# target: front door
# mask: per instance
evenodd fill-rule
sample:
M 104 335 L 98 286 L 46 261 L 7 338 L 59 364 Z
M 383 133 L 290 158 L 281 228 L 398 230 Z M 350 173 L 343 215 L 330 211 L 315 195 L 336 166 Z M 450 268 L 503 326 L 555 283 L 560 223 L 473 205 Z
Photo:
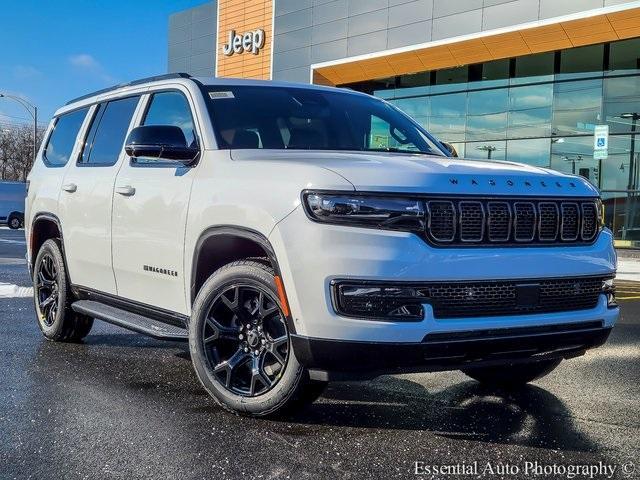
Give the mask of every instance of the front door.
M 85 135 L 80 152 L 68 167 L 65 174 L 59 199 L 59 215 L 63 232 L 65 252 L 70 279 L 74 284 L 113 294 L 117 293 L 111 258 L 111 214 L 114 182 L 122 159 L 124 142 L 139 101 L 139 95 L 103 102 L 93 107 L 91 123 Z
M 142 158 L 126 158 L 116 179 L 112 219 L 113 263 L 119 296 L 145 304 L 180 313 L 187 313 L 183 264 L 186 221 L 192 183 L 195 173 L 195 167 L 178 166 L 174 163 Z M 172 125 L 181 127 L 189 143 L 198 142 L 188 91 L 171 90 L 154 93 L 146 97 L 146 108 L 139 125 Z

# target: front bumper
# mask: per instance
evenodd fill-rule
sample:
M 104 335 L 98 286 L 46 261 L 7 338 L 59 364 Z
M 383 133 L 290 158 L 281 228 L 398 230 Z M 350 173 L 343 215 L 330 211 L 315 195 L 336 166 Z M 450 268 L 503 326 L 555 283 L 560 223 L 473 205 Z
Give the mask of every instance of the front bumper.
M 604 328 L 613 327 L 619 310 L 608 308 L 605 295 L 601 295 L 595 308 L 554 313 L 475 317 L 471 318 L 437 318 L 430 305 L 425 305 L 423 318 L 417 321 L 405 322 L 352 318 L 336 314 L 332 300 L 332 281 L 337 280 L 408 282 L 430 282 L 538 279 L 591 276 L 611 276 L 615 274 L 616 258 L 610 230 L 603 231 L 592 245 L 585 246 L 474 248 L 433 248 L 416 235 L 409 233 L 320 224 L 310 221 L 300 206 L 277 225 L 269 237 L 277 257 L 291 312 L 291 329 L 300 337 L 351 342 L 398 343 L 420 344 L 427 334 L 478 331 L 506 328 L 545 326 L 602 320 Z
M 604 344 L 611 331 L 611 327 L 605 327 L 603 320 L 538 327 L 521 327 L 517 328 L 429 334 L 419 343 L 392 343 L 341 341 L 304 337 L 296 335 L 292 336 L 292 345 L 297 359 L 310 370 L 311 377 L 318 380 L 337 380 L 351 378 L 371 377 L 386 373 L 419 372 L 462 369 L 470 366 L 510 364 L 556 358 L 570 358 L 581 355 L 587 350 Z

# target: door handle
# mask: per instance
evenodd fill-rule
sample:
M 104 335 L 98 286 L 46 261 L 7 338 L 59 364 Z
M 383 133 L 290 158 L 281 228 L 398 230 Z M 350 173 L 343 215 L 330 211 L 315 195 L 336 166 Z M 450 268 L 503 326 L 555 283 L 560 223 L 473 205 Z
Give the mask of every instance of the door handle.
M 116 187 L 116 193 L 117 193 L 124 196 L 133 196 L 135 193 L 135 188 L 128 185 L 124 186 L 120 186 Z
M 68 183 L 70 184 L 64 184 L 62 187 L 63 190 L 67 192 L 72 193 L 76 192 L 77 188 L 77 185 L 73 183 Z

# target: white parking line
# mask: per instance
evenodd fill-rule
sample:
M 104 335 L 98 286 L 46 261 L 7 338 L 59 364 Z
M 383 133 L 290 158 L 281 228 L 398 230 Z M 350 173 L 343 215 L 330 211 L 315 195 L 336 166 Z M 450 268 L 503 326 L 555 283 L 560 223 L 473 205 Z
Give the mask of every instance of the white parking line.
M 4 243 L 15 244 L 26 245 L 26 241 L 22 240 L 16 240 L 4 239 L 0 239 L 0 242 Z
M 33 287 L 26 287 L 18 286 L 13 284 L 3 283 L 0 282 L 0 298 L 25 298 L 33 296 Z

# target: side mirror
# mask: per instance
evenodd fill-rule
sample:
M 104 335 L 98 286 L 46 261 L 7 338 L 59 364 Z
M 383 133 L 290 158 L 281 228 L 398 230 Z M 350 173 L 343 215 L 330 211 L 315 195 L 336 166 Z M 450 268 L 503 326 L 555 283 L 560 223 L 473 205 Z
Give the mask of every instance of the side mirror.
M 458 153 L 454 146 L 448 142 L 440 141 L 441 145 L 445 147 L 447 151 L 451 154 L 452 157 L 458 157 Z
M 188 165 L 195 161 L 200 151 L 198 147 L 188 146 L 182 129 L 176 126 L 166 125 L 151 125 L 147 126 L 140 126 L 133 129 L 127 138 L 125 145 L 125 150 L 128 155 L 133 158 L 144 157 L 155 159 L 173 161 L 179 162 Z

